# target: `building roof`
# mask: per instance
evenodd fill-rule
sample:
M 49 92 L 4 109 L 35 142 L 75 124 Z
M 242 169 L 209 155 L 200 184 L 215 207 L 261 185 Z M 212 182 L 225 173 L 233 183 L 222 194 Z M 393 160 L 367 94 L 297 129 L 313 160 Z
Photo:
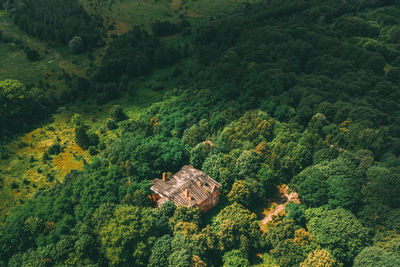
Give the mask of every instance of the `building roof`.
M 159 205 L 168 200 L 172 201 L 176 206 L 191 206 L 202 203 L 213 192 L 221 187 L 221 184 L 212 179 L 211 177 L 189 165 L 185 165 L 182 169 L 171 177 L 168 181 L 164 181 L 161 179 L 153 179 L 151 190 L 160 195 L 161 199 L 158 201 Z

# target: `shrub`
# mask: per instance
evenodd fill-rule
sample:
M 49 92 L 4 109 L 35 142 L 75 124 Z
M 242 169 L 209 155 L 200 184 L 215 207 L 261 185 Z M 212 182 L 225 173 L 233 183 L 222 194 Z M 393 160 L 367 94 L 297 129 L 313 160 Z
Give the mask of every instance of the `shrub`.
M 108 119 L 106 124 L 108 129 L 111 130 L 117 129 L 118 127 L 118 126 L 114 120 L 112 119 Z
M 98 149 L 97 151 L 96 147 L 92 146 L 90 146 L 88 150 L 89 154 L 93 156 L 97 154 L 98 154 Z
M 121 121 L 127 119 L 127 117 L 123 111 L 122 107 L 119 105 L 114 105 L 111 111 L 111 118 L 116 121 Z
M 59 143 L 56 143 L 52 145 L 48 148 L 47 153 L 51 155 L 58 155 L 61 151 L 61 147 Z
M 70 51 L 75 54 L 77 54 L 83 52 L 84 48 L 83 42 L 82 38 L 78 36 L 74 36 L 68 43 Z

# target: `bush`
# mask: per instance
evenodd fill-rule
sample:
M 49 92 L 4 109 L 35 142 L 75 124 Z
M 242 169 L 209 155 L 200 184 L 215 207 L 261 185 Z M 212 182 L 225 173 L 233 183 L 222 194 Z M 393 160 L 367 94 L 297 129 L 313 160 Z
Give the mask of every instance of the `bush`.
M 97 147 L 99 150 L 103 150 L 106 149 L 106 144 L 104 142 L 100 142 Z
M 4 160 L 5 159 L 9 158 L 9 153 L 7 149 L 3 147 L 0 147 L 0 159 Z
M 58 155 L 61 151 L 61 147 L 59 143 L 56 143 L 52 145 L 48 148 L 47 153 L 51 155 Z
M 118 126 L 114 120 L 112 119 L 108 119 L 106 124 L 108 129 L 111 130 L 117 129 L 118 127 Z
M 48 152 L 47 151 L 43 154 L 42 159 L 42 161 L 46 161 L 50 159 Z
M 27 57 L 30 61 L 36 61 L 40 59 L 40 55 L 39 54 L 36 50 L 28 48 L 27 48 L 24 50 Z
M 16 181 L 13 181 L 13 183 L 12 181 L 10 185 L 11 189 L 16 189 L 20 186 L 19 185 Z
M 120 121 L 127 119 L 127 117 L 123 111 L 122 107 L 119 105 L 114 105 L 111 111 L 111 118 L 117 122 Z
M 98 149 L 97 151 L 96 147 L 92 146 L 90 146 L 88 150 L 89 154 L 93 156 L 97 154 L 98 154 Z
M 83 42 L 82 38 L 78 36 L 74 36 L 68 43 L 70 51 L 75 54 L 77 54 L 83 52 L 84 48 Z

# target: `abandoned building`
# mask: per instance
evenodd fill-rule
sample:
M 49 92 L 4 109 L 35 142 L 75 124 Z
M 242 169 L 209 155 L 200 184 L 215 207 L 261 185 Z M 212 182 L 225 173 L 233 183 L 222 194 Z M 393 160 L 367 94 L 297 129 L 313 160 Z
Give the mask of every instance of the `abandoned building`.
M 151 189 L 157 195 L 157 205 L 160 206 L 165 202 L 169 200 L 177 206 L 186 206 L 188 207 L 197 206 L 204 212 L 209 210 L 219 202 L 219 192 L 221 185 L 203 172 L 185 164 L 182 169 L 167 180 L 165 172 L 162 179 L 153 179 Z

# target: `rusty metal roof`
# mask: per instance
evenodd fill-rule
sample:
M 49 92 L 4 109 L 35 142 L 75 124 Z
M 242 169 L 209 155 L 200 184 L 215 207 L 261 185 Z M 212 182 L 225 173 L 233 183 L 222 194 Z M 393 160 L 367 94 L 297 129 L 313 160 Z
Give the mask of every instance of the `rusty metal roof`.
M 191 206 L 202 203 L 210 194 L 221 187 L 221 185 L 203 172 L 189 165 L 184 165 L 180 171 L 175 174 L 168 180 L 164 182 L 162 179 L 153 179 L 151 190 L 160 195 L 165 200 L 165 198 L 171 201 L 178 206 Z

